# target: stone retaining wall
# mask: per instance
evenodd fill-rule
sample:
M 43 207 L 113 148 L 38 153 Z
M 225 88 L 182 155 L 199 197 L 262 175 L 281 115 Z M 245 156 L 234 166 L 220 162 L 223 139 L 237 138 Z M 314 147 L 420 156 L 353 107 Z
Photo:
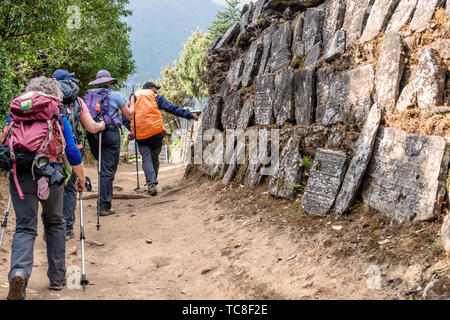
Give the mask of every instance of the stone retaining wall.
M 446 180 L 449 169 L 449 126 L 443 136 L 421 136 L 386 127 L 383 120 L 383 115 L 418 110 L 429 112 L 431 117 L 436 110 L 449 115 L 450 71 L 450 6 L 449 1 L 435 0 L 329 0 L 325 1 L 303 0 L 261 0 L 246 5 L 240 22 L 232 26 L 223 36 L 218 38 L 210 49 L 207 60 L 210 102 L 203 116 L 203 132 L 207 129 L 235 129 L 280 128 L 280 158 L 276 169 L 267 180 L 261 172 L 264 166 L 250 162 L 258 156 L 254 154 L 247 154 L 245 164 L 202 165 L 201 170 L 207 175 L 221 178 L 223 183 L 233 183 L 235 178 L 252 188 L 268 180 L 268 192 L 275 197 L 290 199 L 301 197 L 304 210 L 312 214 L 323 215 L 335 212 L 344 215 L 358 194 L 362 194 L 362 200 L 385 215 L 399 221 L 420 221 L 434 219 L 440 214 L 446 191 Z M 305 172 L 309 172 L 304 194 L 298 190 Z M 305 167 L 305 156 L 313 164 L 312 168 Z

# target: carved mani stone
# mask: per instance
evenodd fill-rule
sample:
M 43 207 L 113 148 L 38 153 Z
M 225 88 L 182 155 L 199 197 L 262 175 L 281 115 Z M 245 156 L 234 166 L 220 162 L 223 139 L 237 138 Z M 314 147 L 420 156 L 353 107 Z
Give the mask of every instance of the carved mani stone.
M 239 91 L 232 94 L 231 96 L 226 102 L 223 107 L 221 119 L 223 128 L 226 129 L 236 129 L 237 124 L 239 116 L 241 112 L 242 105 L 241 96 L 241 92 Z
M 273 109 L 275 88 L 274 77 L 273 75 L 268 75 L 264 76 L 260 76 L 256 77 L 255 82 L 255 99 L 254 103 L 255 125 L 269 125 L 274 122 Z
M 270 71 L 275 72 L 281 69 L 286 67 L 290 64 L 292 56 L 291 49 L 290 47 L 292 42 L 292 34 L 291 25 L 289 21 L 287 21 L 279 26 L 277 30 L 272 34 L 271 57 L 271 62 L 272 60 Z
M 296 72 L 294 76 L 294 84 L 295 106 L 295 117 L 297 125 L 301 125 L 308 126 L 313 122 L 314 106 L 315 102 L 315 75 L 314 69 L 309 68 L 305 68 L 299 72 Z
M 282 71 L 275 76 L 275 94 L 274 109 L 274 113 L 276 120 L 276 125 L 282 126 L 286 122 L 293 122 L 295 117 L 294 94 L 294 74 L 292 69 L 289 68 L 283 71 Z
M 302 208 L 308 213 L 313 215 L 324 216 L 328 214 L 334 205 L 336 197 L 339 191 L 345 174 L 347 162 L 347 156 L 345 153 L 322 149 L 317 149 L 313 165 L 305 192 L 302 199 Z
M 449 161 L 449 155 L 445 139 L 437 136 L 426 136 L 412 135 L 398 129 L 385 128 L 380 130 L 376 139 L 373 156 L 364 181 L 362 194 L 364 202 L 388 216 L 398 221 L 406 222 L 413 221 L 422 221 L 434 218 L 440 211 L 440 206 L 446 193 L 445 182 Z
M 402 78 L 405 65 L 404 61 L 405 61 L 403 38 L 394 31 L 388 31 L 385 36 L 380 51 L 376 72 L 377 103 L 384 110 L 391 112 L 395 110 L 399 92 L 400 83 Z
M 298 193 L 298 188 L 295 186 L 301 183 L 303 171 L 303 167 L 301 164 L 301 155 L 299 151 L 299 140 L 291 137 L 280 156 L 280 160 L 278 170 L 271 178 L 269 184 L 269 192 L 272 196 L 294 200 Z
M 371 109 L 368 118 L 354 147 L 354 154 L 346 174 L 339 194 L 336 200 L 335 211 L 338 214 L 342 214 L 346 212 L 350 206 L 359 188 L 368 165 L 370 161 L 376 136 L 379 128 L 381 117 L 381 109 L 375 104 Z
M 304 22 L 302 39 L 304 43 L 305 47 L 305 53 L 307 53 L 311 50 L 314 45 L 322 40 L 322 29 L 324 21 L 324 10 L 317 8 L 309 8 L 306 10 Z
M 338 123 L 346 123 L 349 117 L 355 117 L 358 122 L 364 120 L 367 116 L 373 103 L 374 82 L 375 74 L 374 69 L 372 65 L 367 65 L 349 71 L 345 71 L 334 76 L 330 82 L 326 104 L 324 105 L 321 99 L 318 104 L 318 115 L 317 122 L 327 125 Z M 318 86 L 318 91 L 321 89 Z

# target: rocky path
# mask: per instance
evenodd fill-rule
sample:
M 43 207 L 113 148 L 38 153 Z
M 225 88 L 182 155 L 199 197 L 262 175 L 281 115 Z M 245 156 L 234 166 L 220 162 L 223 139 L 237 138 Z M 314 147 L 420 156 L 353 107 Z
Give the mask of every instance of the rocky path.
M 357 257 L 337 260 L 327 253 L 321 241 L 300 240 L 293 235 L 298 232 L 291 227 L 262 222 L 263 218 L 257 214 L 246 216 L 236 216 L 219 200 L 221 193 L 217 184 L 197 181 L 195 185 L 180 190 L 165 197 L 159 196 L 151 199 L 115 200 L 114 206 L 119 214 L 101 218 L 101 231 L 96 231 L 96 200 L 84 200 L 87 244 L 86 249 L 86 265 L 87 277 L 90 283 L 85 294 L 73 287 L 81 261 L 77 210 L 76 238 L 67 242 L 67 262 L 69 285 L 61 292 L 48 291 L 46 253 L 41 224 L 35 246 L 35 264 L 28 288 L 28 298 L 32 300 L 47 299 L 362 299 L 396 298 L 390 290 L 371 290 L 368 285 L 366 273 L 368 264 Z M 187 182 L 183 180 L 185 166 L 166 166 L 161 169 L 160 189 L 169 190 Z M 6 297 L 8 291 L 7 274 L 9 267 L 12 225 L 3 246 L 8 252 L 0 251 L 0 298 Z M 121 165 L 115 184 L 130 194 L 137 185 L 132 165 Z M 90 177 L 96 177 L 95 168 L 89 168 Z M 168 202 L 151 205 L 164 200 Z

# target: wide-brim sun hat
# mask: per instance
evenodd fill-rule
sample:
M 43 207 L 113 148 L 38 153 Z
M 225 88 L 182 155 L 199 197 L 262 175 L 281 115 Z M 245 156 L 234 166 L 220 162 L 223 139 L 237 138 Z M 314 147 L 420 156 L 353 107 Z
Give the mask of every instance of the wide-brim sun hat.
M 97 79 L 89 83 L 91 86 L 104 84 L 110 82 L 112 82 L 112 84 L 116 84 L 118 82 L 116 78 L 112 78 L 108 70 L 101 70 L 97 73 L 96 78 Z

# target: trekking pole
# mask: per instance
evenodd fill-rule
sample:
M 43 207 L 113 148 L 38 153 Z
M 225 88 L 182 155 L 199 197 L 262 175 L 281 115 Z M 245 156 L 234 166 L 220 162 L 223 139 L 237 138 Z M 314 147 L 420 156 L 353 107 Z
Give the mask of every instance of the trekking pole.
M 140 190 L 139 177 L 138 161 L 137 146 L 137 140 L 136 129 L 137 125 L 136 122 L 136 118 L 134 114 L 134 134 L 135 140 L 134 138 L 135 149 L 135 153 L 136 161 L 135 159 L 136 165 L 137 183 L 137 187 L 135 190 L 135 191 L 139 191 Z
M 86 277 L 85 268 L 85 263 L 84 244 L 85 236 L 84 229 L 84 225 L 83 206 L 82 191 L 79 192 L 80 212 L 80 235 L 81 247 L 82 269 L 82 274 L 80 282 L 80 284 L 83 288 L 83 292 L 87 291 L 86 290 L 86 286 L 90 283 L 89 282 Z M 87 190 L 89 191 L 91 188 L 90 183 L 90 179 L 86 181 Z
M 136 108 L 133 116 L 134 124 L 134 141 L 135 153 L 136 161 L 135 159 L 136 165 L 137 184 L 137 188 L 135 190 L 135 191 L 139 191 L 140 190 L 139 177 L 138 157 L 137 148 L 137 132 L 136 113 Z M 134 97 L 134 102 L 136 105 L 137 100 L 135 94 L 135 89 L 134 85 L 132 89 L 133 91 L 129 101 Z
M 81 154 L 82 159 L 84 159 L 85 148 L 86 144 L 87 134 L 86 129 L 84 129 L 83 142 Z
M 97 231 L 99 231 L 101 226 L 100 223 L 100 199 L 101 179 L 101 175 L 102 155 L 102 131 L 100 131 L 99 134 L 99 142 L 98 163 L 98 185 L 97 214 L 97 223 L 96 228 L 97 226 Z M 101 122 L 102 118 L 101 120 L 100 110 L 100 105 L 101 104 L 97 103 L 96 108 L 98 117 Z
M 11 205 L 11 203 L 12 199 L 10 195 L 9 198 L 7 206 L 5 213 L 5 217 L 3 222 L 1 226 L 2 226 L 2 231 L 0 241 L 0 247 L 1 249 L 2 245 L 6 228 L 7 226 L 7 222 Z

